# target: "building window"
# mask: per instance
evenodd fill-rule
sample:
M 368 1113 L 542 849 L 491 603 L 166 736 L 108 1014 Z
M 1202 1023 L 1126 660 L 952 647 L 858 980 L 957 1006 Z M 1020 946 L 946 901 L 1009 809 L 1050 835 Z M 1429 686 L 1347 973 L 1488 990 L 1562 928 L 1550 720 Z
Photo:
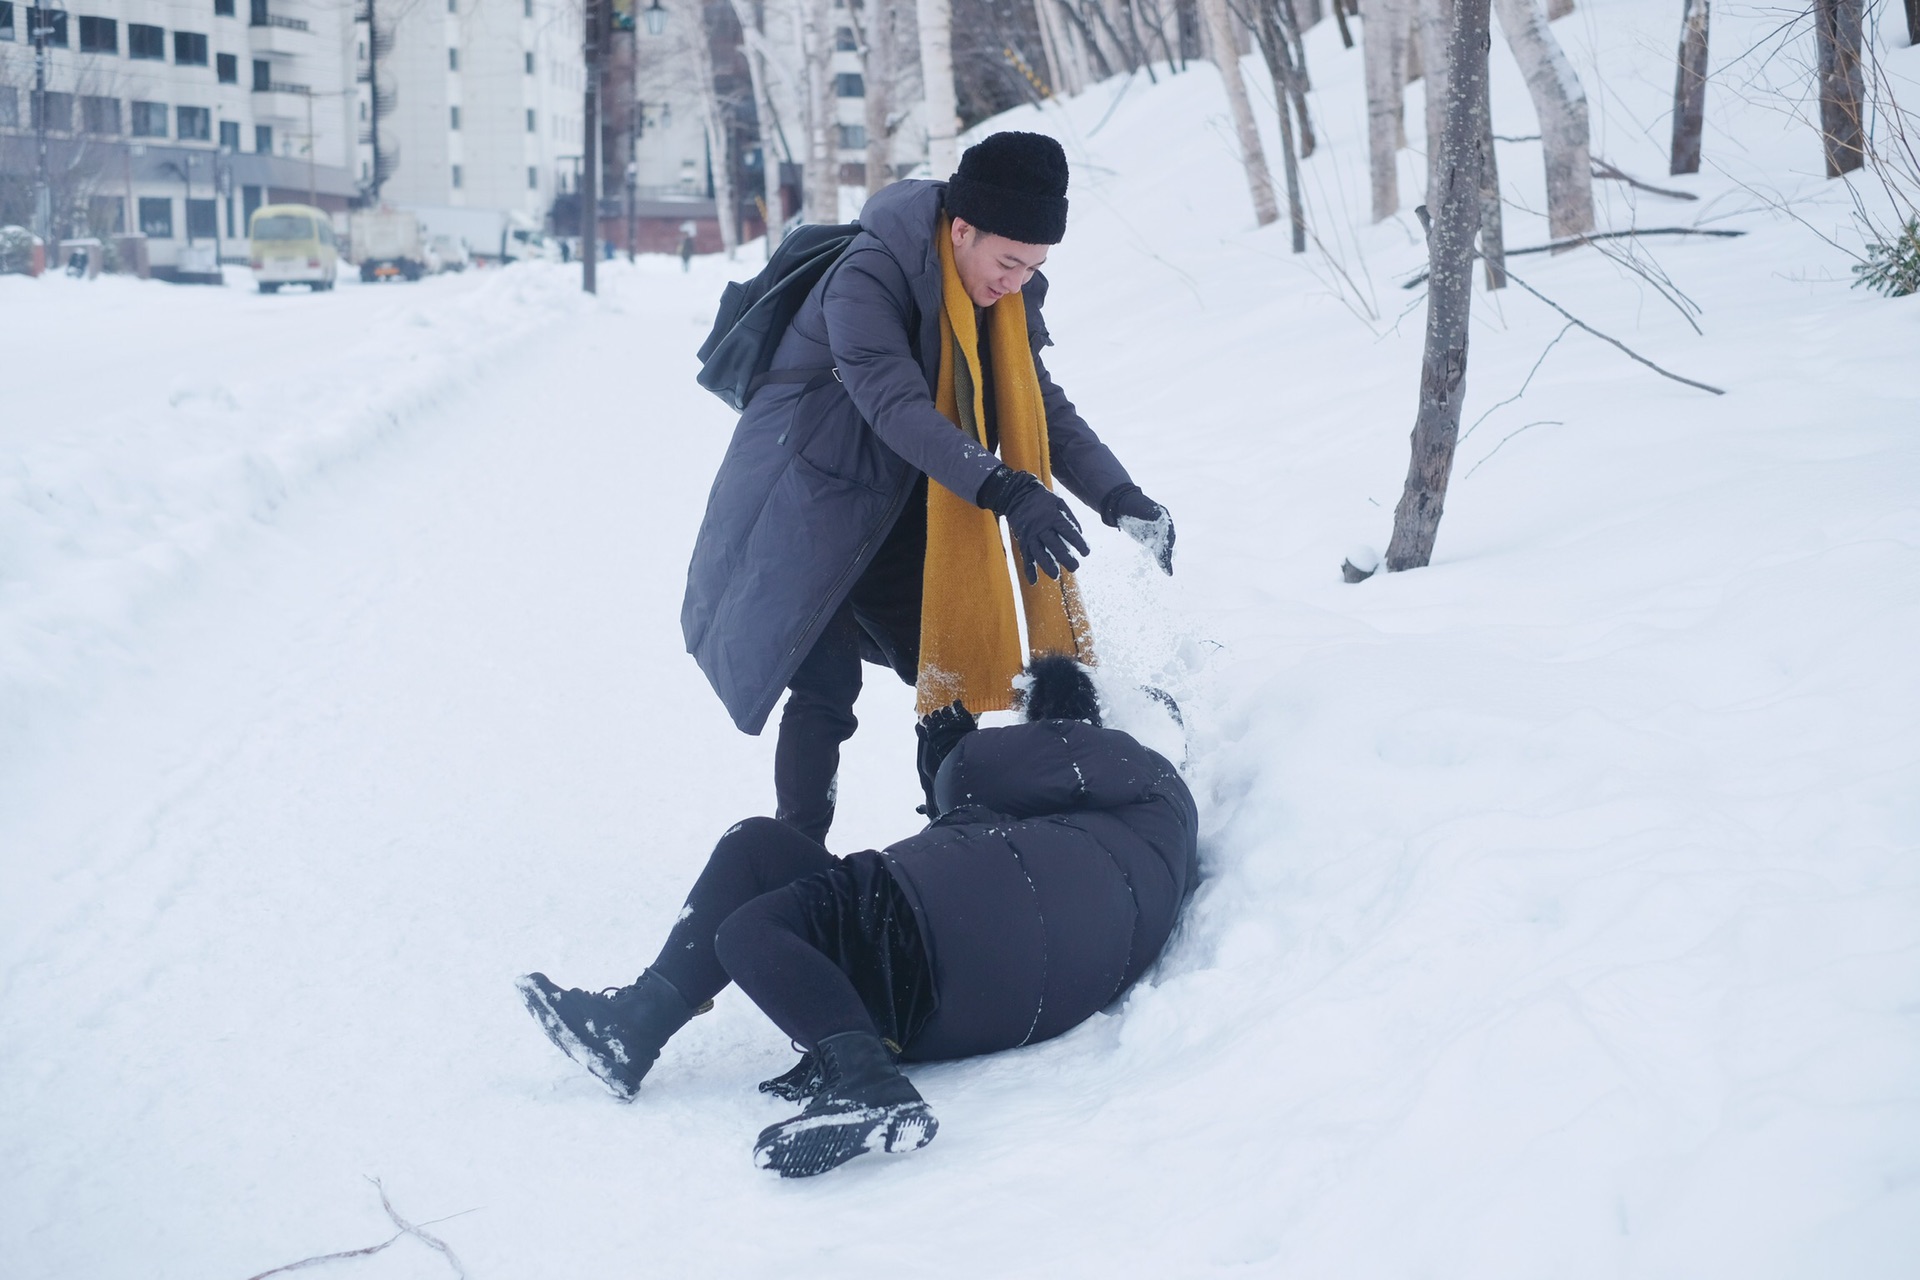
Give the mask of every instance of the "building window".
M 141 233 L 151 238 L 170 239 L 173 234 L 172 206 L 170 197 L 141 197 L 138 201 L 138 214 Z
M 528 187 L 531 190 L 537 190 L 539 185 L 538 178 L 538 171 L 537 166 L 529 166 L 527 171 Z
M 254 129 L 256 154 L 269 155 L 273 153 L 273 135 L 271 126 L 265 125 L 256 125 Z
M 536 111 L 530 108 L 526 110 L 526 131 L 533 134 L 537 131 L 536 124 Z
M 252 65 L 252 91 L 257 92 L 266 92 L 270 90 L 272 82 L 271 63 L 266 60 L 253 60 Z
M 168 112 L 165 103 L 135 101 L 130 104 L 131 136 L 162 138 L 168 136 Z
M 39 129 L 44 119 L 46 129 L 58 132 L 72 132 L 74 122 L 74 99 L 72 94 L 52 92 L 45 93 L 29 92 L 31 106 L 29 127 Z
M 867 132 L 864 125 L 856 125 L 838 124 L 838 146 L 842 149 L 864 149 L 867 144 Z
M 214 0 L 214 12 L 216 16 L 232 17 L 236 15 L 235 0 Z
M 134 23 L 128 23 L 128 56 L 133 59 L 165 61 L 165 33 L 161 27 Z
M 189 238 L 200 237 L 211 239 L 218 235 L 216 199 L 186 199 L 186 226 Z
M 94 235 L 115 235 L 125 233 L 125 204 L 119 196 L 94 196 L 88 200 L 88 228 Z
M 0 86 L 0 127 L 18 128 L 20 124 L 17 90 L 11 86 Z
M 202 141 L 211 140 L 211 113 L 209 109 L 200 107 L 179 106 L 177 110 L 177 137 L 181 140 Z
M 459 57 L 458 48 L 448 48 L 448 58 L 449 70 L 457 72 L 459 69 Z
M 118 22 L 112 19 L 82 16 L 79 20 L 79 39 L 81 52 L 118 54 Z
M 43 24 L 46 31 L 45 40 L 49 47 L 68 48 L 69 41 L 68 13 L 63 10 L 49 9 L 45 10 L 29 7 L 27 11 L 28 37 L 30 42 L 36 39 L 35 33 L 43 29 Z
M 451 166 L 451 186 L 456 189 L 463 187 L 463 178 L 462 167 L 457 164 Z
M 238 84 L 237 55 L 223 53 L 216 55 L 217 82 L 224 84 Z
M 361 121 L 367 121 L 369 118 L 369 104 L 364 98 L 358 102 L 358 116 Z
M 524 68 L 525 74 L 531 75 L 535 74 L 535 58 L 533 53 L 529 51 L 524 53 Z
M 240 123 L 233 121 L 222 120 L 219 124 L 219 145 L 221 150 L 230 153 L 237 153 L 240 149 Z
M 853 30 L 849 27 L 841 27 L 836 29 L 835 38 L 835 50 L 845 52 L 858 52 L 858 44 Z
M 86 132 L 94 134 L 117 134 L 121 132 L 121 118 L 120 101 L 115 97 L 85 96 L 81 100 L 83 126 Z
M 455 131 L 459 130 L 461 126 L 461 108 L 457 105 L 450 106 L 450 128 Z
M 835 75 L 835 95 L 840 98 L 864 98 L 864 84 L 862 74 L 848 72 Z
M 208 37 L 203 34 L 180 31 L 175 31 L 174 36 L 174 60 L 176 65 L 191 66 L 206 66 L 209 60 Z
M 16 32 L 12 0 L 0 0 L 0 41 L 12 41 L 16 39 Z

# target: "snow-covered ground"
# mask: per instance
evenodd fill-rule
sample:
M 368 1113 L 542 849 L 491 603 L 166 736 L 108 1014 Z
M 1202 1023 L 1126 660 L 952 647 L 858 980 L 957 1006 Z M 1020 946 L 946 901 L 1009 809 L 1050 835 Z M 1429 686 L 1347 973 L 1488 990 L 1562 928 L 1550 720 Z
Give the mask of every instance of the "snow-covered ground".
M 1305 166 L 1324 255 L 1288 256 L 1284 226 L 1253 231 L 1216 75 L 1203 68 L 1003 119 L 1061 136 L 1075 164 L 1071 234 L 1051 263 L 1052 369 L 1181 530 L 1173 581 L 1097 523 L 1085 580 L 1111 688 L 1157 682 L 1185 705 L 1208 877 L 1160 969 L 1118 1009 L 1052 1044 L 914 1072 L 943 1125 L 925 1153 L 786 1185 L 750 1167 L 753 1134 L 788 1111 L 752 1090 L 792 1053 L 737 995 L 677 1038 L 631 1107 L 558 1057 L 519 1007 L 510 979 L 530 967 L 585 986 L 627 981 L 647 959 L 716 835 L 769 804 L 770 740 L 737 736 L 680 645 L 676 613 L 688 550 L 731 417 L 689 375 L 721 281 L 753 262 L 610 264 L 598 300 L 547 265 L 315 296 L 0 278 L 14 376 L 0 403 L 0 1274 L 15 1277 L 240 1277 L 390 1235 L 371 1177 L 478 1277 L 835 1275 L 1909 1277 L 1920 1264 L 1920 383 L 1920 305 L 1847 288 L 1851 203 L 1820 176 L 1816 138 L 1753 87 L 1792 60 L 1733 62 L 1779 20 L 1757 8 L 1717 7 L 1705 175 L 1661 177 L 1676 14 L 1651 0 L 1587 0 L 1556 28 L 1590 87 L 1598 155 L 1702 199 L 1685 205 L 1602 183 L 1603 226 L 1711 224 L 1746 238 L 1648 241 L 1636 252 L 1699 306 L 1701 334 L 1633 271 L 1593 251 L 1513 260 L 1532 286 L 1722 398 L 1670 383 L 1576 330 L 1529 296 L 1477 294 L 1464 440 L 1433 567 L 1344 585 L 1340 559 L 1386 538 L 1406 463 L 1424 313 L 1398 285 L 1423 258 L 1409 217 L 1366 228 L 1359 64 L 1327 23 L 1309 35 L 1322 152 Z M 908 691 L 875 679 L 843 778 L 838 850 L 897 839 L 915 822 Z M 1537 149 L 1505 144 L 1509 246 L 1543 240 Z M 447 1260 L 407 1240 L 313 1274 L 445 1277 Z M 1496 58 L 1496 131 L 1534 132 L 1519 75 Z M 1892 48 L 1890 66 L 1920 79 L 1920 50 Z

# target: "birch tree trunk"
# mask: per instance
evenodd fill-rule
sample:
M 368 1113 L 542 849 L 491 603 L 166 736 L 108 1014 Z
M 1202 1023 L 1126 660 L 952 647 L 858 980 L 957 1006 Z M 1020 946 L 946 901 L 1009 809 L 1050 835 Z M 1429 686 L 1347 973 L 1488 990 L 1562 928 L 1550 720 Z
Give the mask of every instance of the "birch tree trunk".
M 1412 37 L 1423 70 L 1426 130 L 1427 182 L 1425 189 L 1425 201 L 1431 210 L 1439 208 L 1439 188 L 1443 170 L 1442 144 L 1449 106 L 1449 45 L 1452 31 L 1455 0 L 1414 0 L 1415 8 L 1412 24 Z
M 779 173 L 782 160 L 792 161 L 784 146 L 775 147 L 781 137 L 768 86 L 765 59 L 760 47 L 765 42 L 761 16 L 753 0 L 731 0 L 731 6 L 744 34 L 743 56 L 747 64 L 760 141 L 767 228 L 767 248 L 769 253 L 779 246 L 784 218 L 781 202 Z
M 1280 30 L 1272 6 L 1262 6 L 1256 36 L 1274 83 L 1293 253 L 1304 253 L 1306 248 L 1306 232 L 1293 128 L 1289 108 L 1294 73 L 1287 41 Z
M 864 90 L 865 163 L 866 192 L 869 198 L 892 181 L 890 121 L 895 80 L 897 37 L 895 27 L 895 9 L 890 5 L 877 5 L 867 11 L 864 23 L 857 8 L 849 7 L 846 12 L 855 29 L 861 55 Z
M 1397 178 L 1397 155 L 1403 109 L 1407 34 L 1406 0 L 1369 0 L 1362 16 L 1373 222 L 1379 222 L 1397 212 L 1400 205 Z
M 1491 123 L 1490 75 L 1481 75 L 1479 97 L 1475 105 L 1476 145 L 1479 168 L 1479 221 L 1480 253 L 1484 266 L 1486 287 L 1490 292 L 1504 288 L 1507 282 L 1505 262 L 1503 217 L 1495 142 Z
M 1269 4 L 1267 11 L 1270 17 L 1277 12 L 1288 75 L 1288 88 L 1293 104 L 1293 118 L 1299 125 L 1298 157 L 1310 157 L 1316 149 L 1316 140 L 1304 93 L 1310 88 L 1300 27 L 1295 17 L 1294 7 L 1284 0 Z
M 1444 157 L 1437 215 L 1429 232 L 1430 270 L 1426 335 L 1418 414 L 1412 436 L 1411 461 L 1385 560 L 1389 572 L 1422 567 L 1430 562 L 1445 499 L 1458 432 L 1467 363 L 1474 232 L 1480 217 L 1476 105 L 1486 94 L 1489 0 L 1457 0 L 1447 59 L 1450 65 L 1449 89 L 1440 149 Z
M 1351 49 L 1354 43 L 1348 20 L 1348 14 L 1346 6 L 1346 0 L 1331 0 L 1332 9 L 1344 48 Z
M 940 181 L 950 177 L 957 167 L 958 114 L 952 55 L 952 10 L 950 0 L 916 0 L 916 7 L 927 125 L 928 160 L 931 177 Z
M 1709 10 L 1710 0 L 1684 0 L 1683 28 L 1677 61 L 1670 171 L 1674 175 L 1698 173 L 1700 168 L 1704 110 L 1704 95 L 1708 65 Z
M 836 105 L 831 68 L 833 45 L 830 0 L 794 0 L 805 72 L 804 101 L 807 142 L 803 184 L 804 217 L 810 223 L 833 223 L 839 221 L 838 180 L 835 143 Z
M 1920 45 L 1920 0 L 1905 0 L 1905 13 L 1910 45 Z
M 734 257 L 739 241 L 738 207 L 733 184 L 732 136 L 718 95 L 709 30 L 706 22 L 704 5 L 693 0 L 679 6 L 695 73 L 700 83 L 702 115 L 709 153 L 718 224 L 726 256 L 730 260 Z
M 1509 45 L 1524 74 L 1541 128 L 1545 168 L 1550 237 L 1555 240 L 1572 239 L 1594 230 L 1594 212 L 1587 101 L 1583 90 L 1535 0 L 1492 0 Z
M 1240 68 L 1238 41 L 1227 10 L 1226 0 L 1202 0 L 1202 8 L 1207 22 L 1212 56 L 1221 73 L 1241 150 L 1244 167 L 1258 225 L 1264 226 L 1278 220 L 1278 213 L 1272 181 Z
M 1827 176 L 1831 179 L 1860 168 L 1864 164 L 1863 99 L 1861 48 L 1863 25 L 1863 0 L 1815 0 L 1821 123 Z

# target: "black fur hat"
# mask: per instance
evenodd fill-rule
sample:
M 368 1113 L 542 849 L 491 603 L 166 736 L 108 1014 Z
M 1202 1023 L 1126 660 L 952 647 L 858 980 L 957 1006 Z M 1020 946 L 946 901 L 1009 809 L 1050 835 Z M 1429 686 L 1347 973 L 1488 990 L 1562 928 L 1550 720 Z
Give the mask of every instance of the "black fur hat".
M 1028 244 L 1057 245 L 1064 237 L 1067 213 L 1068 162 L 1059 143 L 1050 137 L 1033 133 L 1011 131 L 996 133 L 967 149 L 948 185 L 946 211 L 984 231 Z
M 1088 669 L 1072 658 L 1060 655 L 1045 655 L 1032 660 L 1028 668 L 1028 681 L 1022 697 L 1022 707 L 1028 721 L 1062 719 L 1083 720 L 1098 728 L 1102 725 L 1097 694 Z

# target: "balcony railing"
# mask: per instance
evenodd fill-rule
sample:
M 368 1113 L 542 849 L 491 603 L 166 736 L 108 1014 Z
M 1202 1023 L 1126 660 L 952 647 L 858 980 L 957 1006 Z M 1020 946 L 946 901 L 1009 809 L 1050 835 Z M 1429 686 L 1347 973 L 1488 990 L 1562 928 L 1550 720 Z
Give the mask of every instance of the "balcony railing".
M 312 94 L 312 88 L 307 85 L 272 81 L 264 83 L 255 82 L 252 91 L 256 93 L 275 93 L 305 96 Z
M 249 25 L 256 26 L 276 27 L 298 31 L 310 31 L 310 25 L 307 21 L 269 13 L 257 16 Z

